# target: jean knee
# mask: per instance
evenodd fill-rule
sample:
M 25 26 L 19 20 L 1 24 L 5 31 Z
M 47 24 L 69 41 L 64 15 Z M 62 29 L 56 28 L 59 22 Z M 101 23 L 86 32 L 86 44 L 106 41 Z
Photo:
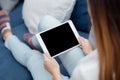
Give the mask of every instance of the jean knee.
M 24 61 L 25 61 L 26 65 L 28 64 L 31 59 L 32 59 L 34 63 L 34 59 L 39 57 L 41 60 L 43 58 L 42 53 L 38 52 L 40 51 L 35 50 L 31 50 L 27 52 L 24 56 L 26 57 Z
M 41 21 L 40 22 L 38 26 L 38 30 L 39 32 L 42 31 L 52 28 L 57 25 L 61 23 L 61 22 L 54 17 L 49 15 L 45 15 Z

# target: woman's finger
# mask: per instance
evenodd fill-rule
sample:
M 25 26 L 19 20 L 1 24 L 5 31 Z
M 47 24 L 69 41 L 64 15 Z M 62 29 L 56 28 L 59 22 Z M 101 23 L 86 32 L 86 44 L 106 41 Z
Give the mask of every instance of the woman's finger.
M 43 54 L 44 60 L 48 59 L 47 58 L 45 54 Z
M 46 56 L 51 57 L 49 53 L 45 53 Z
M 45 56 L 49 59 L 51 60 L 52 59 L 50 55 L 48 53 L 44 53 L 44 57 Z
M 83 46 L 82 46 L 84 43 L 84 39 L 83 38 L 79 36 L 78 38 L 79 40 L 80 46 L 78 47 L 83 48 Z

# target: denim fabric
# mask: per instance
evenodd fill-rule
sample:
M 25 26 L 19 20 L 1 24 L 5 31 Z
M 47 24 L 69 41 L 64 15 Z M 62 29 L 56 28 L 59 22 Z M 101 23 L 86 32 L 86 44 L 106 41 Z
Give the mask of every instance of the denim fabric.
M 9 36 L 5 42 L 5 46 L 12 52 L 12 54 L 16 60 L 24 66 L 27 67 L 27 68 L 31 73 L 34 80 L 41 80 L 39 79 L 46 80 L 52 80 L 52 77 L 48 71 L 46 71 L 45 67 L 44 69 L 43 60 L 42 52 L 41 54 L 40 52 L 36 50 L 32 50 L 32 49 L 22 42 L 15 36 L 11 35 L 12 36 Z M 62 53 L 59 57 L 64 66 L 71 77 L 73 71 L 76 66 L 78 62 L 84 55 L 82 51 L 79 47 L 76 47 L 72 49 L 63 54 Z M 52 17 L 50 16 L 45 16 L 45 19 L 43 19 L 45 24 L 43 24 L 41 25 L 46 27 L 43 29 L 54 27 L 52 26 L 60 24 L 59 21 L 58 21 Z M 61 75 L 62 79 L 63 80 L 68 80 L 69 78 L 65 76 Z M 52 22 L 48 22 L 49 19 Z

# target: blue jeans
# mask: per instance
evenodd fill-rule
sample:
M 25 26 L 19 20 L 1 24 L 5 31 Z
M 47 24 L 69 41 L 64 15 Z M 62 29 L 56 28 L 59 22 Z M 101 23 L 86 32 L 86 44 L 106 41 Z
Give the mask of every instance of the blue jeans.
M 47 71 L 46 70 L 44 67 L 43 62 L 43 57 L 42 53 L 36 50 L 33 50 L 25 44 L 19 40 L 16 36 L 12 35 L 11 35 L 8 37 L 7 38 L 5 42 L 5 45 L 12 53 L 15 59 L 20 63 L 26 67 L 27 67 L 27 68 L 31 73 L 34 80 L 52 80 L 52 78 L 51 74 Z M 69 74 L 70 75 L 71 75 L 75 67 L 80 59 L 80 57 L 81 59 L 84 55 L 82 51 L 79 47 L 77 47 L 73 49 L 68 52 L 65 53 L 59 56 L 60 58 L 60 59 L 65 67 Z M 53 23 L 57 23 L 54 21 L 58 21 L 57 20 L 49 16 L 44 17 L 46 18 L 45 21 L 47 25 L 44 27 L 43 28 L 47 27 L 45 28 L 49 29 L 47 28 L 49 27 L 50 29 L 50 26 L 48 26 L 48 24 L 48 22 Z M 64 76 L 61 74 L 62 79 L 64 80 L 68 80 L 68 77 Z M 47 22 L 46 19 L 50 21 Z M 43 27 L 39 26 L 39 28 L 41 28 Z M 42 30 L 44 29 L 40 29 Z M 44 19 L 43 20 L 44 22 Z

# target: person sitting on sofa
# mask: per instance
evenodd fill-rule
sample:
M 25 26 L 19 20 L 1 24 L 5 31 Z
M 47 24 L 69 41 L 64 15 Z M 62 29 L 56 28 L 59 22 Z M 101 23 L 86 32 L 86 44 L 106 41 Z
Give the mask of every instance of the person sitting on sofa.
M 98 73 L 99 75 L 99 80 L 118 80 L 120 79 L 119 76 L 120 75 L 119 68 L 120 63 L 119 62 L 119 52 L 120 52 L 119 48 L 120 43 L 119 39 L 120 31 L 119 33 L 120 27 L 120 22 L 119 24 L 120 18 L 119 14 L 120 14 L 119 8 L 119 4 L 118 0 L 114 0 L 114 2 L 107 0 L 106 1 L 102 0 L 101 1 L 97 0 L 89 0 L 88 2 L 90 9 L 90 13 L 92 20 L 92 22 L 94 29 L 96 40 L 98 50 L 99 64 L 98 66 L 97 55 L 97 50 L 96 50 L 92 52 L 87 56 L 83 57 L 83 51 L 79 48 L 78 50 L 78 48 L 65 54 L 63 57 L 65 57 L 66 54 L 72 54 L 72 53 L 76 54 L 80 56 L 82 55 L 83 58 L 79 61 L 76 62 L 79 64 L 72 68 L 72 69 L 74 69 L 67 72 L 73 72 L 68 74 L 71 74 L 71 80 L 98 80 Z M 8 23 L 1 23 L 1 25 L 8 25 L 6 26 L 0 26 L 2 28 L 1 30 L 3 37 L 4 41 L 5 39 L 5 44 L 8 49 L 12 51 L 12 53 L 16 59 L 17 60 L 22 64 L 28 68 L 30 70 L 33 77 L 36 80 L 40 79 L 45 80 L 52 80 L 50 79 L 57 80 L 62 80 L 69 79 L 66 77 L 61 75 L 60 73 L 59 66 L 56 61 L 52 58 L 46 53 L 42 55 L 41 53 L 36 50 L 32 50 L 27 46 L 18 40 L 12 33 L 10 29 L 10 27 Z M 6 20 L 5 22 L 9 21 L 8 17 L 7 19 L 4 18 L 0 20 L 3 22 Z M 83 46 L 85 43 L 81 41 L 85 40 L 84 39 L 80 37 L 80 40 L 82 43 L 82 47 L 85 47 Z M 70 64 L 72 59 L 68 61 L 67 60 L 67 65 L 70 61 Z M 76 65 L 74 65 L 68 66 L 68 68 L 69 70 L 71 66 L 75 66 Z M 93 63 L 95 64 L 91 64 L 91 62 Z M 75 58 L 78 57 L 77 55 Z M 48 71 L 48 72 L 46 71 L 47 69 Z M 48 73 L 49 71 L 50 73 L 50 74 Z M 44 68 L 45 65 L 45 70 Z M 102 8 L 101 6 L 102 4 Z M 111 6 L 112 4 L 112 8 Z M 17 42 L 17 46 L 16 44 Z M 44 55 L 44 59 L 43 57 Z M 44 63 L 44 67 L 43 65 Z
M 1 22 L 0 28 L 1 26 L 1 31 L 3 38 L 5 41 L 5 45 L 12 53 L 16 60 L 22 64 L 22 65 L 26 66 L 31 73 L 33 77 L 34 80 L 38 80 L 40 79 L 44 80 L 48 80 L 52 79 L 52 77 L 45 69 L 43 65 L 43 57 L 42 53 L 37 50 L 32 50 L 31 48 L 24 44 L 20 41 L 19 41 L 17 37 L 12 34 L 9 23 L 9 17 L 6 15 L 8 15 L 6 11 L 4 10 L 3 9 L 0 13 L 1 19 L 0 18 Z M 72 76 L 72 73 L 80 58 L 82 58 L 84 55 L 82 51 L 78 46 L 77 48 L 73 49 L 65 54 L 64 56 L 64 54 L 59 56 L 62 62 L 66 68 L 70 76 L 71 74 Z M 46 16 L 44 17 L 51 21 L 51 23 L 53 24 L 45 26 L 44 24 L 44 28 L 53 27 L 50 25 L 55 25 L 56 24 L 61 23 L 58 20 L 53 17 L 49 16 Z M 64 79 L 68 79 L 68 77 L 66 77 L 61 74 L 62 78 Z M 50 56 L 46 54 L 47 55 L 43 55 L 47 58 L 47 56 Z M 10 40 L 8 40 L 6 39 L 8 38 L 10 37 Z M 72 61 L 72 63 L 67 63 L 70 61 Z M 54 58 L 53 61 L 55 62 Z M 46 23 L 47 24 L 47 20 Z M 74 55 L 74 59 L 73 57 Z M 9 42 L 10 41 L 10 44 Z

